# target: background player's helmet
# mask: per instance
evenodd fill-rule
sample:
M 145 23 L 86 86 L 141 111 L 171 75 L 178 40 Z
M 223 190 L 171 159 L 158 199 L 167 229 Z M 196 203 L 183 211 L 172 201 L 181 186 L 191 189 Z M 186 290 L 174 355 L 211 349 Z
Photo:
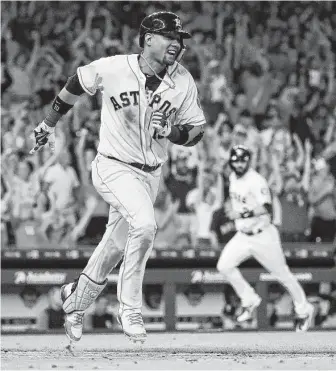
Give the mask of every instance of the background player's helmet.
M 139 44 L 142 49 L 144 46 L 144 38 L 146 33 L 154 33 L 168 36 L 177 34 L 181 37 L 180 41 L 181 41 L 182 50 L 184 51 L 185 47 L 183 43 L 183 39 L 187 39 L 191 38 L 191 34 L 186 31 L 182 29 L 181 19 L 175 14 L 171 12 L 163 11 L 161 12 L 156 12 L 149 15 L 144 18 L 140 26 L 139 35 Z M 180 54 L 179 59 L 181 59 L 181 52 Z
M 240 176 L 244 175 L 247 171 L 249 167 L 251 158 L 251 154 L 250 150 L 246 147 L 242 145 L 236 145 L 231 149 L 229 162 L 230 166 L 235 173 L 239 176 Z

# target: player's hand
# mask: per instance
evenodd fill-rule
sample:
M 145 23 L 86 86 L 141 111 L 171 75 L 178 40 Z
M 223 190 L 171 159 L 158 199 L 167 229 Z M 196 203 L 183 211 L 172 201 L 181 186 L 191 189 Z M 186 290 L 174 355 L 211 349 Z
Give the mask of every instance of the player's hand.
M 39 32 L 38 32 L 35 30 L 34 29 L 31 33 L 31 35 L 33 39 L 34 40 L 38 40 L 40 35 Z
M 240 212 L 239 214 L 238 212 L 231 210 L 233 209 L 227 211 L 227 217 L 231 220 L 235 220 L 241 218 Z
M 162 112 L 157 111 L 152 114 L 152 116 L 150 122 L 152 126 L 155 130 L 154 137 L 160 136 L 165 137 L 169 136 L 171 132 L 171 125 L 169 121 L 167 116 Z
M 218 120 L 222 123 L 224 123 L 227 119 L 228 118 L 226 114 L 224 113 L 219 113 L 218 118 Z
M 50 148 L 53 153 L 55 149 L 55 128 L 49 127 L 43 120 L 33 131 L 35 138 L 36 143 L 34 147 L 30 150 L 29 154 L 33 154 L 38 151 L 48 142 Z

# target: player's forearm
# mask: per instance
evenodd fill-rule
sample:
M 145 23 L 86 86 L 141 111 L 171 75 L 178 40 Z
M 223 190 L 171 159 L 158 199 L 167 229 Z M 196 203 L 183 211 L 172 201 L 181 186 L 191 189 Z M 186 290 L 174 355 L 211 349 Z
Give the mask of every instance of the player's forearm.
M 330 183 L 329 185 L 320 188 L 317 192 L 314 190 L 309 192 L 308 196 L 308 200 L 311 205 L 314 205 L 321 202 L 325 197 L 332 196 L 333 192 L 333 187 Z
M 310 180 L 311 174 L 311 154 L 310 150 L 307 149 L 306 152 L 306 156 L 304 164 L 304 169 L 302 177 L 302 186 L 305 191 L 308 191 L 309 187 Z
M 270 207 L 272 205 L 267 206 L 267 207 L 264 205 L 259 205 L 261 206 L 257 206 L 253 211 L 255 216 L 261 216 L 259 215 L 269 214 L 271 212 Z
M 266 204 L 258 206 L 252 210 L 243 212 L 238 219 L 243 218 L 248 218 L 255 217 L 267 214 L 271 214 L 272 210 L 272 205 L 270 204 Z
M 304 148 L 303 147 L 301 141 L 298 136 L 297 134 L 294 134 L 293 138 L 295 142 L 297 150 L 297 156 L 296 163 L 298 167 L 300 167 L 304 164 L 305 156 Z
M 74 96 L 70 93 L 69 93 L 64 87 L 56 97 L 52 104 L 52 105 L 44 121 L 47 125 L 51 127 L 55 127 L 58 122 L 61 118 L 64 115 L 71 109 L 79 97 L 75 96 Z
M 56 97 L 52 104 L 52 105 L 44 121 L 49 127 L 55 127 L 60 118 L 68 112 L 74 105 L 77 101 L 81 94 L 85 93 L 79 82 L 77 73 L 69 78 L 65 86 Z
M 199 142 L 202 138 L 204 133 L 204 126 L 202 125 L 197 126 L 187 125 L 172 125 L 171 130 L 171 132 L 167 138 L 173 143 L 175 144 L 187 146 L 193 146 Z
M 29 61 L 26 66 L 26 70 L 27 72 L 31 72 L 35 66 L 39 55 L 40 45 L 40 41 L 36 38 L 35 37 L 33 50 Z
M 210 233 L 210 238 L 211 244 L 213 248 L 218 249 L 219 245 L 218 239 L 216 233 L 212 231 Z

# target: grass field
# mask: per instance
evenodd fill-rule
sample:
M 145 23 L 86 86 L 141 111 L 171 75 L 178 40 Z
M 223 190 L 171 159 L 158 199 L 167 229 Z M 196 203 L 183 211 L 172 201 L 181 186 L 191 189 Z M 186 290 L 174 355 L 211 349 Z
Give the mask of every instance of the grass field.
M 285 332 L 249 332 L 205 333 L 149 333 L 146 343 L 141 346 L 132 344 L 123 334 L 98 335 L 86 334 L 76 346 L 73 355 L 66 348 L 68 343 L 65 335 L 3 335 L 1 344 L 2 370 L 35 369 L 93 370 L 97 369 L 112 370 L 188 370 L 196 369 L 211 370 L 216 369 L 220 370 L 273 369 L 336 370 L 336 332 L 314 332 L 305 333 Z

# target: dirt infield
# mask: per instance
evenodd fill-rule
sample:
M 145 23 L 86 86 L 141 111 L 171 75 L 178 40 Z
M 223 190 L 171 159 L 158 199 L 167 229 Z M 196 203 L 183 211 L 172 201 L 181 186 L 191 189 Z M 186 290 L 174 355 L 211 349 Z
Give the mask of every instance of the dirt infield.
M 141 346 L 133 345 L 123 334 L 97 335 L 86 334 L 76 347 L 74 355 L 65 349 L 67 342 L 66 337 L 62 335 L 32 335 L 2 336 L 2 345 L 1 353 L 3 370 L 31 369 L 58 369 L 93 370 L 97 369 L 112 370 L 182 370 L 201 369 L 205 370 L 224 369 L 230 370 L 263 369 L 275 369 L 336 370 L 336 332 L 309 332 L 305 334 L 290 332 L 225 332 L 219 333 L 149 333 L 147 342 Z

